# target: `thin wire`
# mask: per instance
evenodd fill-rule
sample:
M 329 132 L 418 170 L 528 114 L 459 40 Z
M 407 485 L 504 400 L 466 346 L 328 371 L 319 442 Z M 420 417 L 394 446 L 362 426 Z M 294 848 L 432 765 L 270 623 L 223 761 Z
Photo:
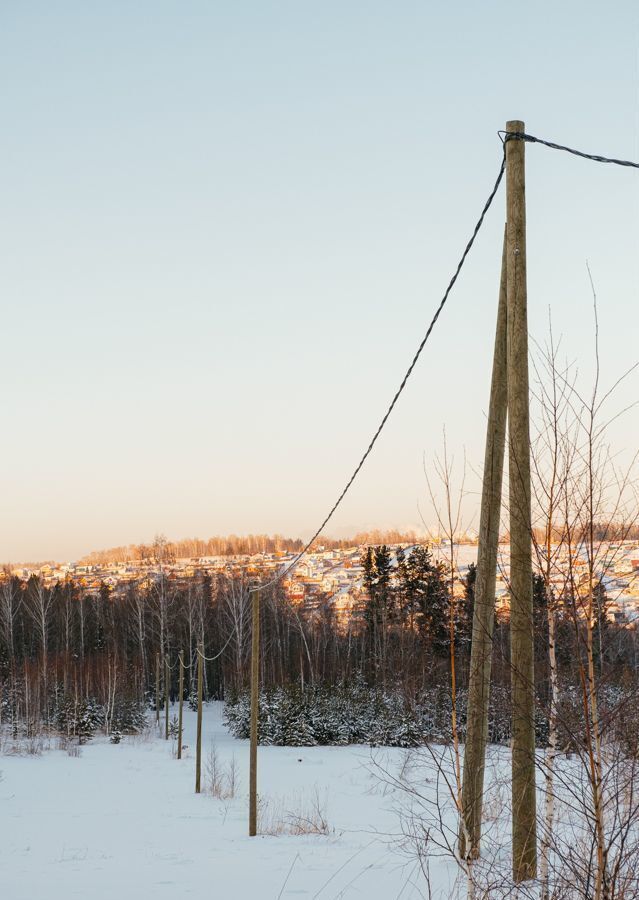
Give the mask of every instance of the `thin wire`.
M 269 587 L 283 579 L 299 562 L 303 558 L 335 513 L 368 458 L 408 381 L 450 295 L 468 255 L 483 224 L 486 215 L 498 191 L 505 169 L 505 143 L 504 141 L 503 154 L 497 178 L 476 223 L 471 236 L 463 252 L 453 275 L 422 339 L 405 374 L 368 446 L 342 491 L 326 516 L 307 543 L 294 560 L 269 582 L 254 586 L 250 592 Z
M 232 630 L 226 642 L 222 648 L 215 656 L 211 657 L 207 657 L 201 652 L 199 648 L 196 648 L 196 651 L 199 656 L 201 656 L 204 661 L 212 662 L 218 659 L 229 645 L 234 635 L 234 630 Z
M 204 661 L 211 662 L 217 660 L 227 648 L 231 641 L 234 635 L 234 631 L 231 631 L 229 637 L 219 652 L 214 656 L 208 657 L 201 653 L 198 647 L 196 647 L 196 653 L 201 656 Z M 177 666 L 179 666 L 181 661 L 178 657 L 172 666 L 167 664 L 169 669 L 173 669 Z M 192 668 L 192 663 L 186 664 L 182 662 L 182 667 L 185 671 Z
M 516 132 L 500 131 L 498 133 L 504 144 L 511 140 L 520 140 L 531 143 L 537 143 L 552 149 L 563 151 L 579 157 L 597 162 L 617 165 L 625 167 L 639 168 L 639 163 L 631 161 L 605 157 L 601 155 L 587 153 L 562 145 L 548 141 L 542 139 L 524 132 Z

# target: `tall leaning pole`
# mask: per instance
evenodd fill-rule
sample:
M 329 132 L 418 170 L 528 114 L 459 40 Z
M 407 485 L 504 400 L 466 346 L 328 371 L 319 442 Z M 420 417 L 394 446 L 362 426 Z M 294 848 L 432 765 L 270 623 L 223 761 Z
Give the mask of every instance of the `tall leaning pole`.
M 528 354 L 526 252 L 525 163 L 525 141 L 513 136 L 506 143 L 507 226 L 506 235 L 508 370 L 509 496 L 510 514 L 510 595 L 512 722 L 512 821 L 513 877 L 517 883 L 536 877 L 536 833 L 533 618 L 532 613 L 532 550 Z M 508 121 L 506 128 L 509 134 L 524 134 L 526 128 L 521 120 Z
M 460 851 L 462 858 L 478 858 L 480 850 L 486 747 L 488 736 L 489 703 L 495 609 L 496 575 L 504 461 L 508 397 L 507 374 L 507 316 L 506 231 L 504 230 L 500 287 L 484 459 L 473 620 L 467 712 L 467 731 L 465 747 L 462 794 L 463 824 L 460 833 Z

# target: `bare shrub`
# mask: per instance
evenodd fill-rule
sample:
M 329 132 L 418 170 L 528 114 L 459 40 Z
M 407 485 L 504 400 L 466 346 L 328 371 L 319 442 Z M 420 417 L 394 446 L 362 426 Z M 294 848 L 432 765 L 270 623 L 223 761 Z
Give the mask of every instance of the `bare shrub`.
M 234 754 L 227 766 L 227 777 L 228 797 L 231 799 L 235 797 L 238 788 L 239 780 L 239 776 L 237 762 Z
M 3 729 L 0 732 L 0 755 L 4 755 L 9 752 L 9 749 L 13 741 L 13 739 L 9 732 Z
M 238 783 L 237 763 L 234 755 L 227 764 L 221 763 L 215 743 L 211 742 L 205 766 L 205 792 L 216 799 L 225 800 L 233 799 L 236 795 Z
M 143 744 L 147 744 L 154 740 L 157 735 L 157 732 L 155 727 L 155 723 L 151 724 L 147 724 L 137 733 L 131 735 L 128 739 L 128 743 L 134 745 Z
M 309 835 L 327 836 L 335 832 L 329 823 L 326 810 L 326 797 L 321 795 L 316 786 L 313 796 L 309 798 L 305 798 L 300 795 L 292 801 L 285 798 L 258 798 L 258 833 L 277 836 L 282 835 L 289 835 L 294 836 Z
M 20 738 L 7 742 L 3 748 L 4 755 L 11 756 L 41 756 L 45 748 L 45 741 L 43 736 L 39 735 L 28 737 Z
M 41 735 L 34 735 L 26 739 L 24 743 L 24 751 L 26 755 L 37 756 L 42 755 L 45 745 L 44 737 Z
M 78 758 L 81 756 L 82 749 L 77 739 L 64 734 L 57 736 L 55 748 L 66 753 L 69 757 Z

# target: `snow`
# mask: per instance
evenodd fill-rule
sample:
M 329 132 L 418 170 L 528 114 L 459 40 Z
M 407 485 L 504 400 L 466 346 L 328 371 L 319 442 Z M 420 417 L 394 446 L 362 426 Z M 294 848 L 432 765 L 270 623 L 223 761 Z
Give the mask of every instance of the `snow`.
M 45 750 L 41 756 L 4 755 L 0 760 L 0 863 L 4 896 L 13 900 L 84 898 L 172 898 L 193 895 L 227 898 L 345 898 L 363 896 L 370 900 L 387 900 L 401 895 L 402 900 L 424 896 L 414 859 L 401 852 L 389 836 L 400 831 L 393 793 L 383 789 L 371 768 L 372 751 L 366 747 L 259 748 L 259 793 L 271 822 L 286 818 L 286 813 L 303 814 L 320 798 L 330 829 L 329 835 L 247 835 L 248 803 L 248 742 L 231 738 L 222 723 L 222 704 L 208 704 L 204 716 L 203 789 L 206 782 L 206 757 L 213 741 L 222 767 L 236 758 L 240 783 L 234 799 L 223 800 L 194 792 L 195 713 L 185 708 L 185 742 L 188 747 L 181 762 L 174 757 L 175 741 L 164 741 L 154 727 L 147 736 L 124 737 L 118 746 L 96 736 L 75 758 L 62 749 Z M 382 750 L 388 769 L 400 769 L 405 750 Z M 442 879 L 450 863 L 438 861 Z

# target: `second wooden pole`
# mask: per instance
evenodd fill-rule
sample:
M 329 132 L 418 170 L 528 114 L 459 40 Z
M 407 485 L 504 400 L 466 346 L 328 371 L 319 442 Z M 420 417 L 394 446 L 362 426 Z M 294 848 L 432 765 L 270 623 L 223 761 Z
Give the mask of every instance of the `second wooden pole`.
M 464 759 L 462 800 L 464 820 L 460 836 L 460 851 L 462 858 L 475 858 L 479 855 L 483 801 L 485 758 L 487 744 L 493 632 L 495 611 L 496 574 L 501 504 L 507 411 L 507 309 L 506 232 L 504 231 L 498 310 L 484 462 L 473 619 L 467 714 L 467 732 Z

